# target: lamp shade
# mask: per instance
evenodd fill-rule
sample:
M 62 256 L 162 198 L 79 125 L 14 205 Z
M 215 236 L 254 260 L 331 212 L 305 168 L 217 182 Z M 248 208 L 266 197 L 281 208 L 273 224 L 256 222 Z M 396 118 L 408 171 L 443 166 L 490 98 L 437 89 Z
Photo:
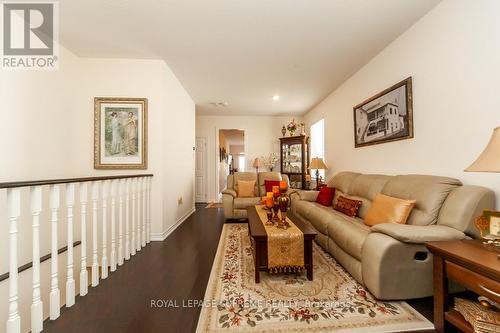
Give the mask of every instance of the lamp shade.
M 500 173 L 500 126 L 494 129 L 491 139 L 488 144 L 484 150 L 479 156 L 465 171 L 468 172 L 491 172 Z
M 255 158 L 253 162 L 253 166 L 254 168 L 258 168 L 262 167 L 262 163 L 260 159 L 259 158 Z
M 323 170 L 328 169 L 322 158 L 316 157 L 317 158 L 312 158 L 309 168 L 312 169 Z

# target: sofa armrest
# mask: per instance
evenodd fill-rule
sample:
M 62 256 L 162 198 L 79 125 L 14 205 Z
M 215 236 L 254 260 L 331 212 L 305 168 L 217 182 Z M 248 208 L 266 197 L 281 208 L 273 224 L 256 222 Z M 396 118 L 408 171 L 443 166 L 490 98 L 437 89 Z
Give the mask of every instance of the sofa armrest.
M 439 225 L 422 226 L 391 223 L 385 223 L 383 224 L 377 224 L 371 228 L 371 232 L 375 232 L 384 234 L 394 238 L 404 243 L 421 244 L 432 241 L 439 241 L 458 240 L 465 239 L 466 235 L 460 231 L 450 227 Z
M 316 201 L 319 191 L 314 191 L 298 190 L 297 193 L 299 196 L 301 200 L 309 201 L 312 202 Z
M 223 194 L 231 195 L 233 198 L 237 197 L 237 194 L 235 190 L 231 189 L 225 189 L 222 191 L 222 195 Z

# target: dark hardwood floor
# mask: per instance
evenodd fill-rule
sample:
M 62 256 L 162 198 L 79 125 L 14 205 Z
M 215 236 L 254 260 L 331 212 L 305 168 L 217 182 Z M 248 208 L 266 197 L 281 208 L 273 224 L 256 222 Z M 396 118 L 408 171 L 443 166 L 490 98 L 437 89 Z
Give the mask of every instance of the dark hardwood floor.
M 101 280 L 98 287 L 89 289 L 89 294 L 84 297 L 78 297 L 75 305 L 70 309 L 61 308 L 61 317 L 55 321 L 45 321 L 44 332 L 63 333 L 120 333 L 177 332 L 184 333 L 195 332 L 200 310 L 198 307 L 183 307 L 183 302 L 190 300 L 202 300 L 204 295 L 224 220 L 221 209 L 205 209 L 205 204 L 199 204 L 195 212 L 163 242 L 152 242 L 105 280 Z M 432 321 L 432 297 L 408 302 L 428 319 Z M 170 301 L 180 307 L 171 307 L 155 308 L 150 305 L 152 300 Z
M 184 300 L 194 299 L 199 300 L 203 299 L 223 223 L 222 211 L 218 209 L 205 209 L 205 205 L 197 205 L 197 210 L 163 242 L 152 242 L 133 257 L 105 280 L 101 280 L 99 286 L 89 289 L 89 294 L 84 297 L 78 297 L 75 305 L 68 309 L 62 308 L 61 317 L 55 321 L 45 321 L 44 332 L 70 333 L 118 333 L 177 332 L 186 333 L 195 331 L 200 309 L 196 307 L 162 308 L 151 308 L 151 300 L 173 300 L 181 307 Z

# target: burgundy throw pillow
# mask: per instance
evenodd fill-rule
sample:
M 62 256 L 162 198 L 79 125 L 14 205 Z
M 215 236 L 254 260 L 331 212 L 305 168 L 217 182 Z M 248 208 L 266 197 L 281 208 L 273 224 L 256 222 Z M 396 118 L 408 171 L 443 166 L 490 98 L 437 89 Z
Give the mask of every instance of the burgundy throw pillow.
M 274 186 L 278 186 L 280 185 L 280 181 L 278 180 L 265 180 L 265 187 L 266 193 L 268 192 L 272 192 L 272 187 Z
M 325 186 L 321 188 L 317 197 L 316 202 L 327 207 L 332 205 L 332 203 L 334 196 L 335 192 L 335 188 L 332 188 Z
M 339 196 L 334 207 L 334 209 L 347 215 L 351 217 L 355 217 L 357 214 L 360 207 L 362 203 L 362 201 L 358 200 L 349 199 L 343 196 Z

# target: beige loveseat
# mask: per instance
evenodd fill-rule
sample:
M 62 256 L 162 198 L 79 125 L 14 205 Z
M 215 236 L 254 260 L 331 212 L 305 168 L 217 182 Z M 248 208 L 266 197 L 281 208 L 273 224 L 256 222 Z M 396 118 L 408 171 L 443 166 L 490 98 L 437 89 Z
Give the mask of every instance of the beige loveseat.
M 317 243 L 327 251 L 359 282 L 368 288 L 371 293 L 379 299 L 408 299 L 429 296 L 433 294 L 432 273 L 433 265 L 432 256 L 423 244 L 428 241 L 442 241 L 477 237 L 478 233 L 473 224 L 474 218 L 487 208 L 495 208 L 495 195 L 490 189 L 477 186 L 463 186 L 459 180 L 451 178 L 421 175 L 400 175 L 396 176 L 376 175 L 366 175 L 349 172 L 342 172 L 335 176 L 328 185 L 336 188 L 334 202 L 341 195 L 363 201 L 357 218 L 351 218 L 331 208 L 315 203 L 318 192 L 312 191 L 300 191 L 292 193 L 291 213 L 293 217 L 311 223 L 318 232 Z M 379 193 L 399 198 L 417 200 L 406 224 L 385 223 L 369 227 L 363 223 L 363 219 L 374 198 Z
M 277 172 L 263 172 L 259 173 L 251 172 L 238 172 L 227 177 L 227 188 L 222 193 L 224 215 L 226 219 L 240 219 L 247 218 L 246 208 L 258 204 L 262 197 L 266 195 L 265 186 L 265 180 L 283 180 L 289 182 L 288 176 Z M 243 198 L 238 197 L 238 180 L 250 181 L 248 180 L 255 180 L 255 197 Z

